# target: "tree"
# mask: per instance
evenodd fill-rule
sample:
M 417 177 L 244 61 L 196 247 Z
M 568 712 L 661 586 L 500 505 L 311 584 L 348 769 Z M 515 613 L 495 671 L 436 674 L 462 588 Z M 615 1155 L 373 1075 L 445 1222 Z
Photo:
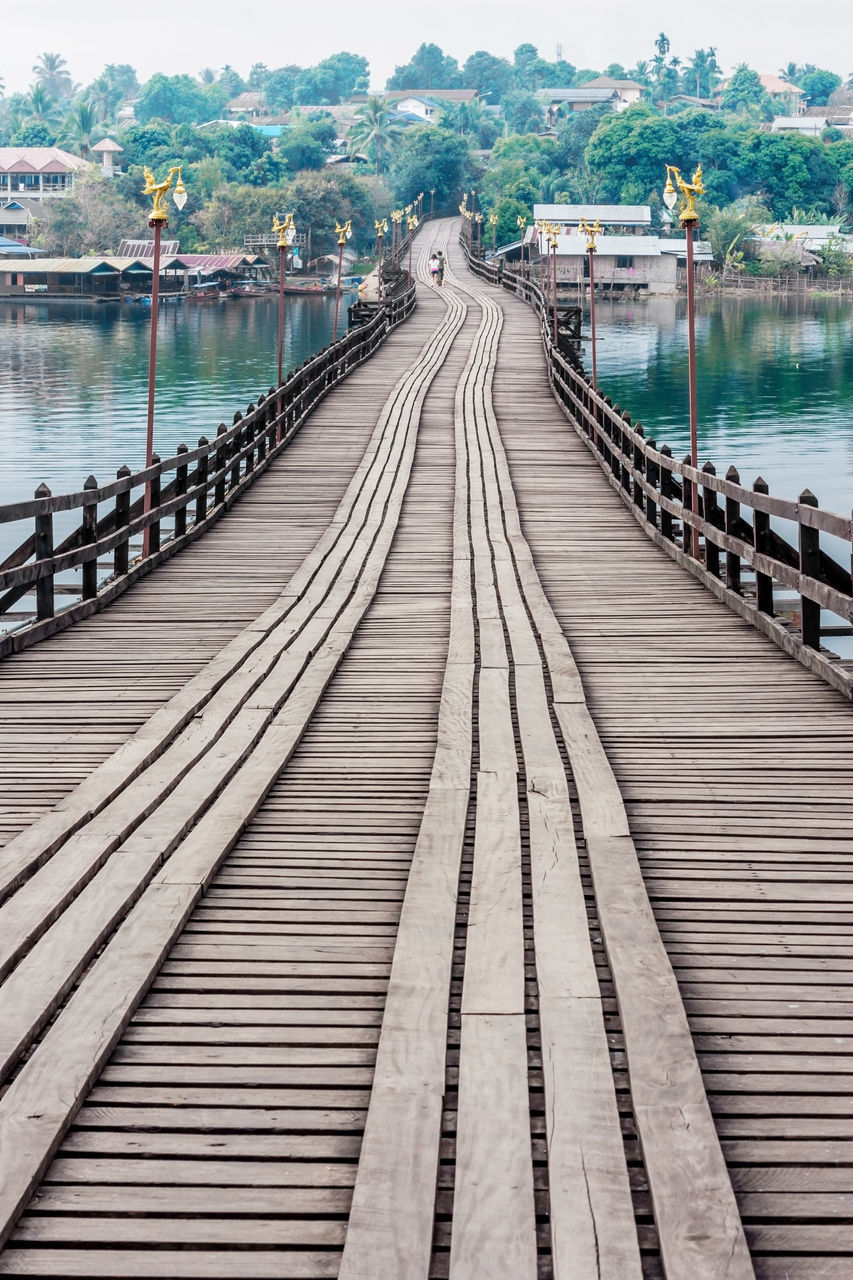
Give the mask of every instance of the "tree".
M 684 70 L 682 79 L 685 92 L 701 97 L 707 98 L 711 97 L 715 83 L 715 79 L 719 69 L 716 59 L 716 51 L 714 47 L 707 49 L 697 49 L 694 53 L 690 62 Z
M 378 95 L 371 95 L 356 114 L 356 119 L 349 133 L 347 140 L 351 155 L 357 152 L 365 152 L 374 160 L 377 177 L 387 166 L 389 157 L 400 143 L 403 127 L 399 122 L 393 119 L 387 99 Z
M 396 199 L 402 203 L 410 202 L 419 191 L 435 190 L 435 205 L 441 207 L 456 202 L 471 179 L 473 171 L 469 149 L 464 139 L 436 126 L 422 125 L 407 129 L 390 168 L 389 180 Z
M 185 122 L 199 123 L 209 118 L 210 99 L 201 85 L 187 74 L 169 77 L 156 72 L 142 87 L 135 108 L 135 117 L 142 125 L 153 119 L 161 119 L 173 123 Z
M 296 78 L 293 97 L 296 102 L 335 105 L 348 98 L 357 87 L 367 88 L 369 65 L 365 57 L 346 52 L 341 52 L 328 57 L 313 67 L 302 70 Z
M 817 68 L 804 74 L 799 81 L 799 87 L 803 89 L 810 106 L 826 105 L 831 93 L 842 85 L 841 77 L 827 70 Z
M 510 129 L 515 133 L 522 134 L 539 132 L 544 126 L 544 112 L 542 106 L 536 97 L 530 92 L 519 91 L 506 96 L 503 106 L 505 118 Z
M 667 36 L 662 31 L 654 42 L 654 46 L 657 50 L 660 57 L 665 58 L 670 48 L 670 42 Z
M 23 147 L 37 146 L 41 147 L 53 145 L 56 141 L 56 135 L 53 129 L 42 120 L 32 119 L 20 125 L 10 138 L 12 145 Z
M 84 158 L 90 158 L 91 148 L 99 139 L 98 135 L 102 134 L 99 111 L 90 103 L 81 99 L 74 104 L 63 125 L 62 140 L 78 147 Z
M 450 89 L 461 87 L 461 77 L 458 65 L 455 59 L 444 54 L 440 47 L 431 43 L 422 43 L 409 63 L 397 67 L 386 85 L 387 89 L 401 90 Z
M 600 175 L 605 199 L 616 201 L 624 199 L 629 203 L 645 203 L 651 192 L 660 189 L 665 181 L 665 162 L 687 165 L 696 160 L 680 156 L 674 118 L 662 118 L 644 104 L 636 104 L 618 113 L 612 113 L 602 120 L 586 148 L 585 160 L 590 169 Z
M 289 130 L 280 140 L 277 154 L 291 172 L 326 168 L 326 153 L 321 143 L 303 126 L 298 125 Z
M 768 105 L 768 97 L 757 73 L 742 62 L 737 68 L 728 83 L 722 95 L 722 106 L 727 110 L 741 111 L 745 108 L 758 108 L 765 112 Z
M 228 64 L 225 64 L 215 81 L 224 88 L 227 93 L 226 101 L 231 98 L 235 97 L 244 91 L 246 87 L 245 83 L 235 69 Z
M 35 238 L 37 246 L 62 256 L 79 256 L 90 252 L 101 253 L 114 252 L 120 239 L 137 235 L 144 222 L 144 215 L 139 208 L 122 197 L 112 182 L 92 169 L 76 176 L 73 194 L 62 199 L 45 202 L 44 214 Z
M 561 168 L 566 169 L 576 168 L 583 163 L 585 149 L 590 139 L 604 119 L 612 114 L 609 104 L 600 103 L 593 105 L 584 111 L 572 112 L 560 119 L 557 128 L 557 159 Z
M 713 207 L 703 208 L 701 221 L 702 237 L 710 243 L 715 262 L 726 268 L 730 268 L 742 262 L 755 238 L 757 228 L 762 224 L 771 221 L 771 214 L 753 197 L 745 197 L 718 209 Z
M 37 86 L 41 87 L 49 96 L 56 100 L 60 100 L 70 97 L 74 91 L 74 85 L 66 61 L 61 55 L 53 53 L 42 53 L 32 69 L 35 75 Z
M 28 119 L 50 125 L 56 123 L 59 119 L 58 104 L 41 85 L 35 85 L 26 101 L 26 114 Z
M 790 61 L 779 71 L 780 78 L 787 83 L 793 84 L 797 84 L 801 73 L 801 69 L 796 62 Z
M 275 69 L 268 74 L 264 88 L 265 97 L 269 108 L 273 111 L 289 110 L 294 105 L 296 84 L 302 70 L 299 66 L 293 64 Z
M 490 105 L 497 105 L 506 93 L 510 91 L 513 81 L 513 69 L 506 59 L 496 57 L 485 51 L 477 51 L 469 56 L 464 65 L 462 74 L 466 87 L 475 89 L 482 98 L 488 98 Z

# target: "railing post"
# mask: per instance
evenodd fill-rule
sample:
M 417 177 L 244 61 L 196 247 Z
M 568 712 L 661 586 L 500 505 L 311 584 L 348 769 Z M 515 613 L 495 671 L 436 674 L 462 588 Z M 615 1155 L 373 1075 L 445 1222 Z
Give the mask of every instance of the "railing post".
M 148 545 L 149 555 L 158 552 L 160 548 L 160 520 L 159 516 L 149 525 Z M 157 475 L 150 481 L 150 512 L 154 511 L 159 507 L 161 500 L 161 476 Z M 161 459 L 157 453 L 153 453 L 151 459 L 152 466 L 160 464 Z
M 196 499 L 195 524 L 199 525 L 205 520 L 207 512 L 207 485 L 209 473 L 209 454 L 205 451 L 198 459 L 196 479 L 197 479 L 198 491 Z M 208 439 L 203 436 L 198 439 L 198 448 L 207 450 L 209 443 Z
M 719 515 L 717 493 L 711 486 L 703 485 L 702 495 L 703 499 L 703 514 L 706 524 L 716 528 L 719 527 Z M 705 538 L 705 566 L 714 577 L 720 578 L 720 548 L 710 540 L 706 531 Z M 716 471 L 711 461 L 706 461 L 702 468 L 703 473 L 710 476 L 716 476 Z
M 673 486 L 672 473 L 667 467 L 661 466 L 660 490 L 661 498 L 673 499 Z M 668 541 L 674 541 L 673 532 L 673 515 L 661 505 L 660 516 L 661 533 Z M 664 444 L 660 450 L 661 455 L 667 458 L 672 458 L 670 446 Z
M 243 430 L 239 425 L 243 420 L 242 415 L 239 411 L 234 414 L 233 421 L 233 426 L 238 428 L 234 433 L 232 441 L 232 451 L 233 463 L 230 474 L 230 489 L 234 489 L 239 485 L 240 477 L 240 460 L 241 444 L 243 436 Z
M 258 415 L 256 427 L 257 449 L 257 459 L 259 464 L 265 459 L 267 439 L 266 428 L 267 417 L 266 400 L 262 393 L 258 399 Z
M 799 545 L 799 563 L 800 573 L 816 579 L 820 578 L 820 560 L 819 531 L 798 521 Z M 820 604 L 801 594 L 802 644 L 820 650 Z M 810 490 L 806 489 L 799 495 L 798 502 L 801 506 L 817 507 L 819 501 Z
M 117 533 L 129 525 L 131 501 L 131 492 L 129 487 L 116 495 L 115 510 L 115 528 Z M 129 568 L 129 537 L 125 537 L 114 546 L 114 577 L 120 577 L 126 575 Z M 131 472 L 128 466 L 124 465 L 117 472 L 117 479 L 121 480 L 130 477 Z
M 246 413 L 245 432 L 245 443 L 249 446 L 253 445 L 256 433 L 255 410 L 255 404 L 250 404 L 247 409 Z M 245 464 L 244 475 L 249 475 L 254 468 L 255 452 L 254 448 L 250 447 L 245 459 Z
M 81 539 L 82 546 L 93 546 L 97 541 L 97 500 L 84 501 L 82 512 Z M 84 561 L 82 565 L 82 598 L 86 600 L 95 598 L 97 594 L 97 555 L 91 559 Z M 90 493 L 97 490 L 97 480 L 90 474 L 84 483 L 84 491 Z
M 176 469 L 175 488 L 175 497 L 182 497 L 186 496 L 188 485 L 188 464 L 184 462 L 178 464 Z M 182 503 L 175 511 L 174 520 L 174 538 L 178 539 L 186 534 L 187 518 L 186 504 Z M 177 448 L 177 455 L 184 455 L 189 452 L 186 443 L 180 443 Z
M 219 438 L 226 434 L 226 428 L 224 423 L 220 423 L 217 429 L 217 446 L 215 456 L 215 462 L 216 478 L 214 494 L 214 502 L 217 507 L 225 502 L 227 461 L 226 452 L 226 446 L 219 443 Z
M 741 593 L 741 563 L 740 556 L 734 552 L 726 551 L 726 583 L 729 589 L 739 594 Z M 725 504 L 725 532 L 732 537 L 739 537 L 740 513 L 740 502 L 734 498 L 727 497 Z M 739 473 L 734 466 L 730 466 L 726 473 L 726 480 L 731 483 L 739 485 L 740 481 Z
M 755 551 L 764 554 L 770 554 L 769 538 L 770 528 L 770 518 L 768 513 L 760 511 L 756 508 L 753 513 L 753 543 Z M 773 580 L 771 576 L 755 570 L 756 602 L 759 610 L 771 616 L 774 614 L 773 590 Z M 753 491 L 760 494 L 769 494 L 769 485 L 759 476 L 753 484 Z
M 633 480 L 633 497 L 634 505 L 642 511 L 644 504 L 644 493 L 639 476 L 645 477 L 645 455 L 641 444 L 636 442 L 633 446 L 633 465 L 635 473 Z M 644 439 L 644 431 L 642 425 L 638 424 L 634 429 L 637 435 Z
M 54 549 L 52 513 L 48 512 L 35 516 L 35 560 L 40 561 L 52 558 Z M 37 615 L 38 621 L 54 617 L 54 574 L 51 572 L 37 579 L 36 586 Z M 51 490 L 42 482 L 34 492 L 35 499 L 45 499 L 51 497 Z
M 632 427 L 631 416 L 626 412 L 621 412 L 617 406 L 617 411 L 619 415 L 619 421 L 616 429 L 618 434 L 620 480 L 623 491 L 630 496 L 632 479 L 630 466 L 626 461 L 626 453 L 629 453 L 633 461 L 633 450 L 627 448 L 628 442 L 624 426 Z
M 693 503 L 693 482 L 683 473 L 681 477 L 682 499 L 681 503 L 682 511 L 682 550 L 686 553 L 690 553 L 693 545 L 692 527 L 685 518 L 685 513 L 692 513 Z M 683 460 L 684 464 L 691 466 L 693 462 L 689 453 Z
M 659 491 L 660 483 L 660 469 L 657 463 L 647 454 L 645 460 L 645 478 L 650 489 Z M 647 522 L 653 527 L 657 527 L 657 505 L 653 492 L 647 492 L 645 496 L 645 514 Z M 657 450 L 656 439 L 648 438 L 647 445 L 648 450 Z

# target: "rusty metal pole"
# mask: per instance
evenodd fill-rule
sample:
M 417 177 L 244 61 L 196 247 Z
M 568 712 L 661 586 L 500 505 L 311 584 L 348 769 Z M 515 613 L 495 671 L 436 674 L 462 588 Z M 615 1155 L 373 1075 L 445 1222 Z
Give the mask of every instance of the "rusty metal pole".
M 696 372 L 695 315 L 694 284 L 694 221 L 686 223 L 687 301 L 688 339 L 689 424 L 690 428 L 690 452 L 691 466 L 698 470 L 698 428 Z M 699 530 L 693 526 L 691 541 L 692 556 L 699 560 Z M 694 514 L 698 516 L 698 483 L 691 484 L 691 506 Z
M 594 249 L 590 248 L 588 252 L 589 266 L 590 310 L 590 325 L 592 372 L 592 381 L 593 389 L 597 390 L 596 336 L 595 315 L 595 287 L 594 264 Z
M 152 275 L 148 393 L 145 468 L 151 468 L 154 450 L 154 419 L 157 343 L 157 328 L 159 297 L 159 278 L 161 247 L 161 233 L 163 225 L 169 225 L 161 218 L 152 219 L 148 222 L 154 233 L 154 247 Z M 151 481 L 147 481 L 144 488 L 143 510 L 147 515 L 151 508 Z M 143 559 L 149 555 L 150 543 L 149 525 L 143 530 Z
M 557 297 L 557 250 L 556 237 L 551 247 L 553 264 L 553 336 L 554 346 L 557 347 L 558 343 Z

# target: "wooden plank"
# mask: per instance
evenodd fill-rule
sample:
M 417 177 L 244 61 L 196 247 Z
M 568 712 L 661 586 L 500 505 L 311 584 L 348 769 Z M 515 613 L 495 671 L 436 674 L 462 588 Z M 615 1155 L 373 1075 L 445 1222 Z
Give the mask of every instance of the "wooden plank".
M 496 1280 L 536 1280 L 537 1257 L 526 1062 L 526 1035 L 524 1015 L 465 1014 L 462 1019 L 455 1185 L 449 1274 L 452 1280 L 473 1280 L 486 1274 Z

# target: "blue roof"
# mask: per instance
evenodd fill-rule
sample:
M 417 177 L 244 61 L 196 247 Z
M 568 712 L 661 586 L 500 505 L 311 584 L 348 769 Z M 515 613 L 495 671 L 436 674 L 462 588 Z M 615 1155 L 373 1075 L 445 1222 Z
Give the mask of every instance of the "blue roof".
M 0 253 L 4 256 L 18 256 L 31 257 L 44 254 L 46 250 L 34 248 L 19 241 L 0 235 Z

